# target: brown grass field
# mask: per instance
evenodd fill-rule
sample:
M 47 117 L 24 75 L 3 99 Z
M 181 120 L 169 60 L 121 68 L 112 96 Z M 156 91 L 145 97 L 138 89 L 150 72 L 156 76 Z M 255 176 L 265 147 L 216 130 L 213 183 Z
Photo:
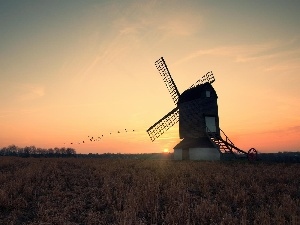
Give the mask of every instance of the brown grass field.
M 199 162 L 158 160 L 96 159 L 81 159 L 71 158 L 67 159 L 0 157 L 0 224 L 300 224 L 300 164 L 273 164 L 238 162 Z

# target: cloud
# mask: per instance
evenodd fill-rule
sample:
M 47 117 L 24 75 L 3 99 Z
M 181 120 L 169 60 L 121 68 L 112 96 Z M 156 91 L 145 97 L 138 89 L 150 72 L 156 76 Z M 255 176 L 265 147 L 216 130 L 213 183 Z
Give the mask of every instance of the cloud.
M 162 38 L 173 36 L 189 36 L 193 35 L 198 32 L 202 25 L 203 21 L 199 13 L 191 11 L 191 9 L 173 11 L 165 6 L 162 5 L 155 1 L 150 1 L 144 4 L 135 3 L 130 6 L 124 14 L 124 16 L 115 20 L 115 26 L 118 30 L 121 35 L 134 35 L 138 36 L 142 39 L 145 35 L 150 35 L 159 36 Z
M 15 113 L 15 111 L 9 110 L 0 110 L 0 119 L 2 117 L 6 117 L 11 115 Z
M 202 19 L 198 16 L 186 13 L 184 13 L 180 15 L 170 15 L 166 17 L 166 20 L 164 20 L 158 23 L 157 29 L 161 32 L 166 36 L 191 36 L 198 32 L 199 30 L 202 26 Z
M 219 56 L 230 57 L 234 59 L 234 61 L 239 62 L 245 62 L 251 59 L 252 59 L 256 58 L 252 55 L 255 55 L 264 51 L 272 49 L 278 45 L 277 42 L 269 42 L 261 44 L 245 45 L 247 44 L 241 45 L 237 45 L 223 46 L 207 49 L 202 49 L 191 53 L 185 57 L 176 62 L 176 64 L 179 64 L 183 62 L 188 61 L 192 59 L 204 56 Z M 256 56 L 257 59 L 259 57 L 257 56 Z
M 258 134 L 280 134 L 284 136 L 287 135 L 295 134 L 299 134 L 300 132 L 300 125 L 296 125 L 294 126 L 289 126 L 283 127 L 279 129 L 265 130 L 257 132 L 255 133 Z
M 266 44 L 266 48 L 259 51 L 257 51 L 247 55 L 245 55 L 237 60 L 237 62 L 244 62 L 256 60 L 278 59 L 285 61 L 291 59 L 294 61 L 295 59 L 299 60 L 300 58 L 300 52 L 299 43 L 300 39 L 299 38 L 296 38 L 289 40 L 273 41 L 271 45 L 267 46 Z
M 172 10 L 166 2 L 156 1 L 147 1 L 142 3 L 139 1 L 134 1 L 130 4 L 127 4 L 125 8 L 118 5 L 110 5 L 116 14 L 113 20 L 109 21 L 111 25 L 109 30 L 107 30 L 101 35 L 102 39 L 95 48 L 96 50 L 86 61 L 80 70 L 81 77 L 85 77 L 92 73 L 97 68 L 103 68 L 112 63 L 118 58 L 122 59 L 126 58 L 134 52 L 138 52 L 146 47 L 151 49 L 155 44 L 167 41 L 171 38 L 192 36 L 202 28 L 203 21 L 199 13 L 191 11 L 191 9 L 183 10 Z M 103 10 L 101 7 L 97 10 Z
M 278 40 L 268 41 L 263 43 L 253 44 L 249 45 L 249 44 L 222 46 L 206 49 L 202 49 L 192 52 L 188 55 L 181 59 L 174 64 L 180 64 L 187 61 L 191 60 L 195 58 L 206 56 L 220 56 L 232 58 L 234 62 L 241 63 L 252 61 L 256 61 L 265 62 L 268 60 L 274 60 L 280 62 L 274 66 L 268 66 L 264 69 L 267 71 L 276 70 L 295 69 L 299 69 L 300 50 L 298 42 L 299 42 L 300 38 L 295 38 L 288 40 Z
M 289 129 L 289 131 L 295 133 L 293 132 L 298 133 L 300 133 L 300 125 L 296 125 L 296 126 L 289 127 L 288 131 Z
M 300 68 L 300 59 L 295 59 L 297 60 L 289 60 L 277 63 L 277 64 L 266 67 L 265 70 L 267 72 L 277 72 L 288 71 L 299 70 Z
M 20 97 L 19 95 L 20 100 L 25 101 L 32 100 L 36 99 L 41 98 L 45 95 L 45 88 L 43 86 L 30 84 L 24 84 L 19 87 L 21 92 Z

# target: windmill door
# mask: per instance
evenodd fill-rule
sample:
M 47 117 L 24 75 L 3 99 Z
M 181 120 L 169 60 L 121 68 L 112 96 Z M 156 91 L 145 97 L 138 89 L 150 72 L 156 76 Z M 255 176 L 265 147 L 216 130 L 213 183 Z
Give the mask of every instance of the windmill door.
M 206 126 L 208 129 L 208 131 L 212 132 L 216 132 L 216 118 L 211 116 L 206 116 L 205 119 Z

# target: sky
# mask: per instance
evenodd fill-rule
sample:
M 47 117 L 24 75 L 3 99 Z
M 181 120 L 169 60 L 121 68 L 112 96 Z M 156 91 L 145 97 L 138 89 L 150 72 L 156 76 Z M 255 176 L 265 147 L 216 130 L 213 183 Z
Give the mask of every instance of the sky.
M 0 0 L 0 148 L 13 144 L 22 147 L 33 145 L 44 148 L 63 147 L 71 147 L 76 149 L 77 153 L 140 153 L 161 152 L 167 148 L 171 153 L 175 145 L 180 141 L 177 124 L 152 143 L 146 130 L 175 107 L 171 97 L 154 64 L 157 59 L 163 56 L 180 93 L 184 91 L 210 70 L 217 80 L 212 84 L 218 95 L 220 127 L 235 145 L 244 150 L 254 147 L 260 152 L 300 151 L 300 13 L 300 1 L 296 0 L 237 1 L 233 0 L 189 0 L 185 1 L 173 0 L 124 0 L 120 1 L 86 0 L 35 1 L 31 0 Z M 92 137 L 98 141 L 88 141 Z

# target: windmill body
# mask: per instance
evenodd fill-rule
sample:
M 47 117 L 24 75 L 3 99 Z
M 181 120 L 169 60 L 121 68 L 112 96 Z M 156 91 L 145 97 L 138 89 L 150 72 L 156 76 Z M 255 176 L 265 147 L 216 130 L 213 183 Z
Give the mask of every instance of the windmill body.
M 194 84 L 191 87 L 180 94 L 165 62 L 163 58 L 161 58 L 155 62 L 155 64 L 174 102 L 176 107 L 158 121 L 147 130 L 151 140 L 153 141 L 160 136 L 176 123 L 179 122 L 179 137 L 183 140 L 174 147 L 174 159 L 181 160 L 185 159 L 194 160 L 219 160 L 225 156 L 225 154 L 228 159 L 228 155 L 241 156 L 256 157 L 257 151 L 252 147 L 248 152 L 248 153 L 236 147 L 219 127 L 218 105 L 217 102 L 218 97 L 212 85 L 215 80 L 212 72 L 209 72 L 203 76 Z
M 214 89 L 210 83 L 207 82 L 184 91 L 179 97 L 178 105 L 179 111 L 179 135 L 182 141 L 174 147 L 174 159 L 179 160 L 184 160 L 188 159 L 193 160 L 220 160 L 220 151 L 211 143 L 210 139 L 207 135 L 207 131 L 208 129 L 218 135 L 220 134 L 219 123 L 217 99 L 218 97 Z
M 182 93 L 179 97 L 178 105 L 179 111 L 179 135 L 181 139 L 186 138 L 190 138 L 207 137 L 207 128 L 212 132 L 220 134 L 219 124 L 218 109 L 217 100 L 218 96 L 217 96 L 216 92 L 210 83 L 207 82 L 198 86 L 187 90 Z

